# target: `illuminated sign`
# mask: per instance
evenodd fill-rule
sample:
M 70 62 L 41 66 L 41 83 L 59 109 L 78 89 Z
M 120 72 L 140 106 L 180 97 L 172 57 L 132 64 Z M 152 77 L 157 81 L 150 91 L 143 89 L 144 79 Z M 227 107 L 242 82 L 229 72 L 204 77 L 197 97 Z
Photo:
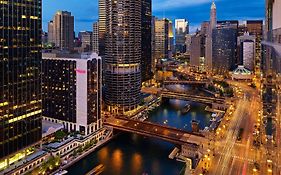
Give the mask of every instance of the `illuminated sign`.
M 84 70 L 76 69 L 76 72 L 81 74 L 85 74 L 87 72 Z

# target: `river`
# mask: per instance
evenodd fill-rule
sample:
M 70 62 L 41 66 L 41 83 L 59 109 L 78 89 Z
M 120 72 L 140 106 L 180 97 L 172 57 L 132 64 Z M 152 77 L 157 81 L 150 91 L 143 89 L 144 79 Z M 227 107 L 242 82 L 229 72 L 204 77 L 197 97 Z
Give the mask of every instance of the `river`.
M 107 144 L 78 162 L 68 169 L 68 175 L 83 175 L 95 167 L 101 164 L 105 167 L 102 175 L 178 175 L 183 168 L 184 164 L 168 158 L 168 156 L 173 149 L 175 145 L 159 140 L 145 137 L 134 134 L 126 133 L 121 133 Z M 182 115 L 180 110 L 188 102 L 177 100 L 168 100 L 149 114 L 150 118 L 147 120 L 154 122 L 167 125 L 190 131 L 191 129 L 191 120 L 198 120 L 200 128 L 204 130 L 204 127 L 209 125 L 209 119 L 211 114 L 204 110 L 205 105 L 195 103 L 191 103 L 191 110 L 186 114 Z

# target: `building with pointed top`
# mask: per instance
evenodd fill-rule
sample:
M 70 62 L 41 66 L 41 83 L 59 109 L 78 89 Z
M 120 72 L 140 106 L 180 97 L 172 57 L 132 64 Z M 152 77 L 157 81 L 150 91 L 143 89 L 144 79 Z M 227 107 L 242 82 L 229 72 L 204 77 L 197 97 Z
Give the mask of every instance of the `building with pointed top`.
M 214 0 L 212 2 L 210 13 L 210 21 L 207 33 L 206 42 L 205 57 L 206 55 L 206 64 L 207 70 L 213 71 L 212 70 L 213 66 L 212 53 L 212 33 L 213 31 L 216 27 L 217 23 L 217 19 L 216 6 Z

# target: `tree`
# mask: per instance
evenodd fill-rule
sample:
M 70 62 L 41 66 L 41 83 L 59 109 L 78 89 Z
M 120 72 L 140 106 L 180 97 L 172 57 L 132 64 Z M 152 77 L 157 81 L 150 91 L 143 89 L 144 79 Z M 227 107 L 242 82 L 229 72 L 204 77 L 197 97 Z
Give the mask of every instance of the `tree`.
M 66 138 L 66 133 L 64 131 L 60 130 L 58 131 L 53 135 L 55 135 L 55 139 L 60 140 L 62 140 L 65 136 Z

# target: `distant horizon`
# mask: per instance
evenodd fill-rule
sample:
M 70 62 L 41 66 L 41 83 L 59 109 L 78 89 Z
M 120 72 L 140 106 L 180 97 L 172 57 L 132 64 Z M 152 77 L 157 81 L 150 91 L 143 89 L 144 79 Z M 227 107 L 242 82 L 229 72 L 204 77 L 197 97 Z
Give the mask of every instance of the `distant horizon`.
M 188 0 L 190 1 L 182 0 L 152 0 L 153 2 L 152 6 L 153 8 L 152 12 L 154 17 L 163 18 L 167 18 L 173 21 L 173 25 L 175 19 L 188 19 L 190 26 L 190 33 L 194 33 L 200 26 L 203 21 L 209 21 L 210 8 L 212 0 Z M 82 0 L 86 3 L 82 3 L 76 0 L 64 0 L 58 1 L 51 0 L 47 1 L 43 1 L 43 30 L 47 32 L 47 25 L 49 21 L 53 19 L 54 14 L 58 11 L 63 10 L 71 12 L 74 17 L 75 21 L 75 31 L 76 35 L 81 31 L 92 31 L 92 24 L 98 20 L 98 0 Z M 265 0 L 257 0 L 253 2 L 246 1 L 241 0 L 216 0 L 217 12 L 218 20 L 236 20 L 240 21 L 253 20 L 264 20 L 265 12 Z

